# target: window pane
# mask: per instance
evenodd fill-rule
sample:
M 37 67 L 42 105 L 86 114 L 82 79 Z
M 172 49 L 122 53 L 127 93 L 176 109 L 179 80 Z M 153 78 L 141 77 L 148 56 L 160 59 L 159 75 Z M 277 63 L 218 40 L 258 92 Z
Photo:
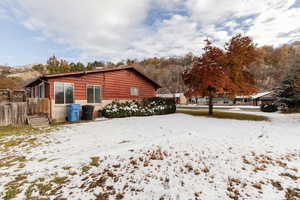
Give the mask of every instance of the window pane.
M 95 96 L 95 103 L 101 103 L 101 95 L 100 86 L 94 86 Z
M 139 89 L 137 88 L 135 88 L 135 93 L 137 97 L 139 94 Z
M 55 83 L 55 103 L 58 104 L 64 104 L 64 88 L 63 83 Z
M 44 84 L 43 83 L 39 85 L 39 98 L 44 98 L 45 96 L 45 91 Z
M 87 86 L 87 102 L 90 103 L 94 103 L 94 90 L 93 86 Z
M 73 103 L 73 86 L 72 84 L 64 83 L 65 93 L 66 102 L 64 103 L 68 104 Z
M 138 96 L 138 88 L 135 87 L 131 87 L 130 90 L 131 96 Z

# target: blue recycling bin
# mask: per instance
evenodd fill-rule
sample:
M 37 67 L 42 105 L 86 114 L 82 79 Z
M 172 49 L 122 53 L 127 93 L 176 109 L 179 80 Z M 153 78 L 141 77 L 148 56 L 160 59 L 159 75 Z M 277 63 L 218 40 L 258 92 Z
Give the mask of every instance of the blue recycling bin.
M 79 121 L 80 119 L 80 104 L 69 104 L 71 105 L 67 105 L 67 117 L 68 121 Z

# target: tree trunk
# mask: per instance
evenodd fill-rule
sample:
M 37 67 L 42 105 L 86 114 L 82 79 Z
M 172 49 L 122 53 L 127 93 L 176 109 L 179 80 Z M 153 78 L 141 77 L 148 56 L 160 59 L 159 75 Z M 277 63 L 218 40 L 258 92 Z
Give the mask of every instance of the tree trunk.
M 209 115 L 213 115 L 213 96 L 210 91 L 209 96 Z

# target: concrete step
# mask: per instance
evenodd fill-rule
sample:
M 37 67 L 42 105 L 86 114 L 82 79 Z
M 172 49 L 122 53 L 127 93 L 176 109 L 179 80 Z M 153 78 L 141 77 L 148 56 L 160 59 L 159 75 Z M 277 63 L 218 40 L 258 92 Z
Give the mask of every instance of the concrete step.
M 29 116 L 28 119 L 28 124 L 32 126 L 34 128 L 44 128 L 49 126 L 49 119 L 47 117 L 43 116 Z

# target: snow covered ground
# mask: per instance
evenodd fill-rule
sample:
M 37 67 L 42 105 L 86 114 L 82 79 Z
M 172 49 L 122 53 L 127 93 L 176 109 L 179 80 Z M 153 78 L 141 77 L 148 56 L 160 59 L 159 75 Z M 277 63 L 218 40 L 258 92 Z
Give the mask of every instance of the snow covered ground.
M 41 135 L 26 137 L 14 137 L 6 138 L 0 142 L 19 141 L 18 145 L 1 145 L 0 150 L 0 198 L 14 197 L 16 199 L 23 199 L 37 197 L 47 197 L 51 199 L 176 199 L 199 199 L 300 199 L 300 114 L 288 114 L 266 113 L 273 120 L 260 122 L 217 119 L 191 116 L 183 114 L 175 114 L 162 116 L 138 117 L 99 121 L 81 124 L 68 125 L 58 131 Z

